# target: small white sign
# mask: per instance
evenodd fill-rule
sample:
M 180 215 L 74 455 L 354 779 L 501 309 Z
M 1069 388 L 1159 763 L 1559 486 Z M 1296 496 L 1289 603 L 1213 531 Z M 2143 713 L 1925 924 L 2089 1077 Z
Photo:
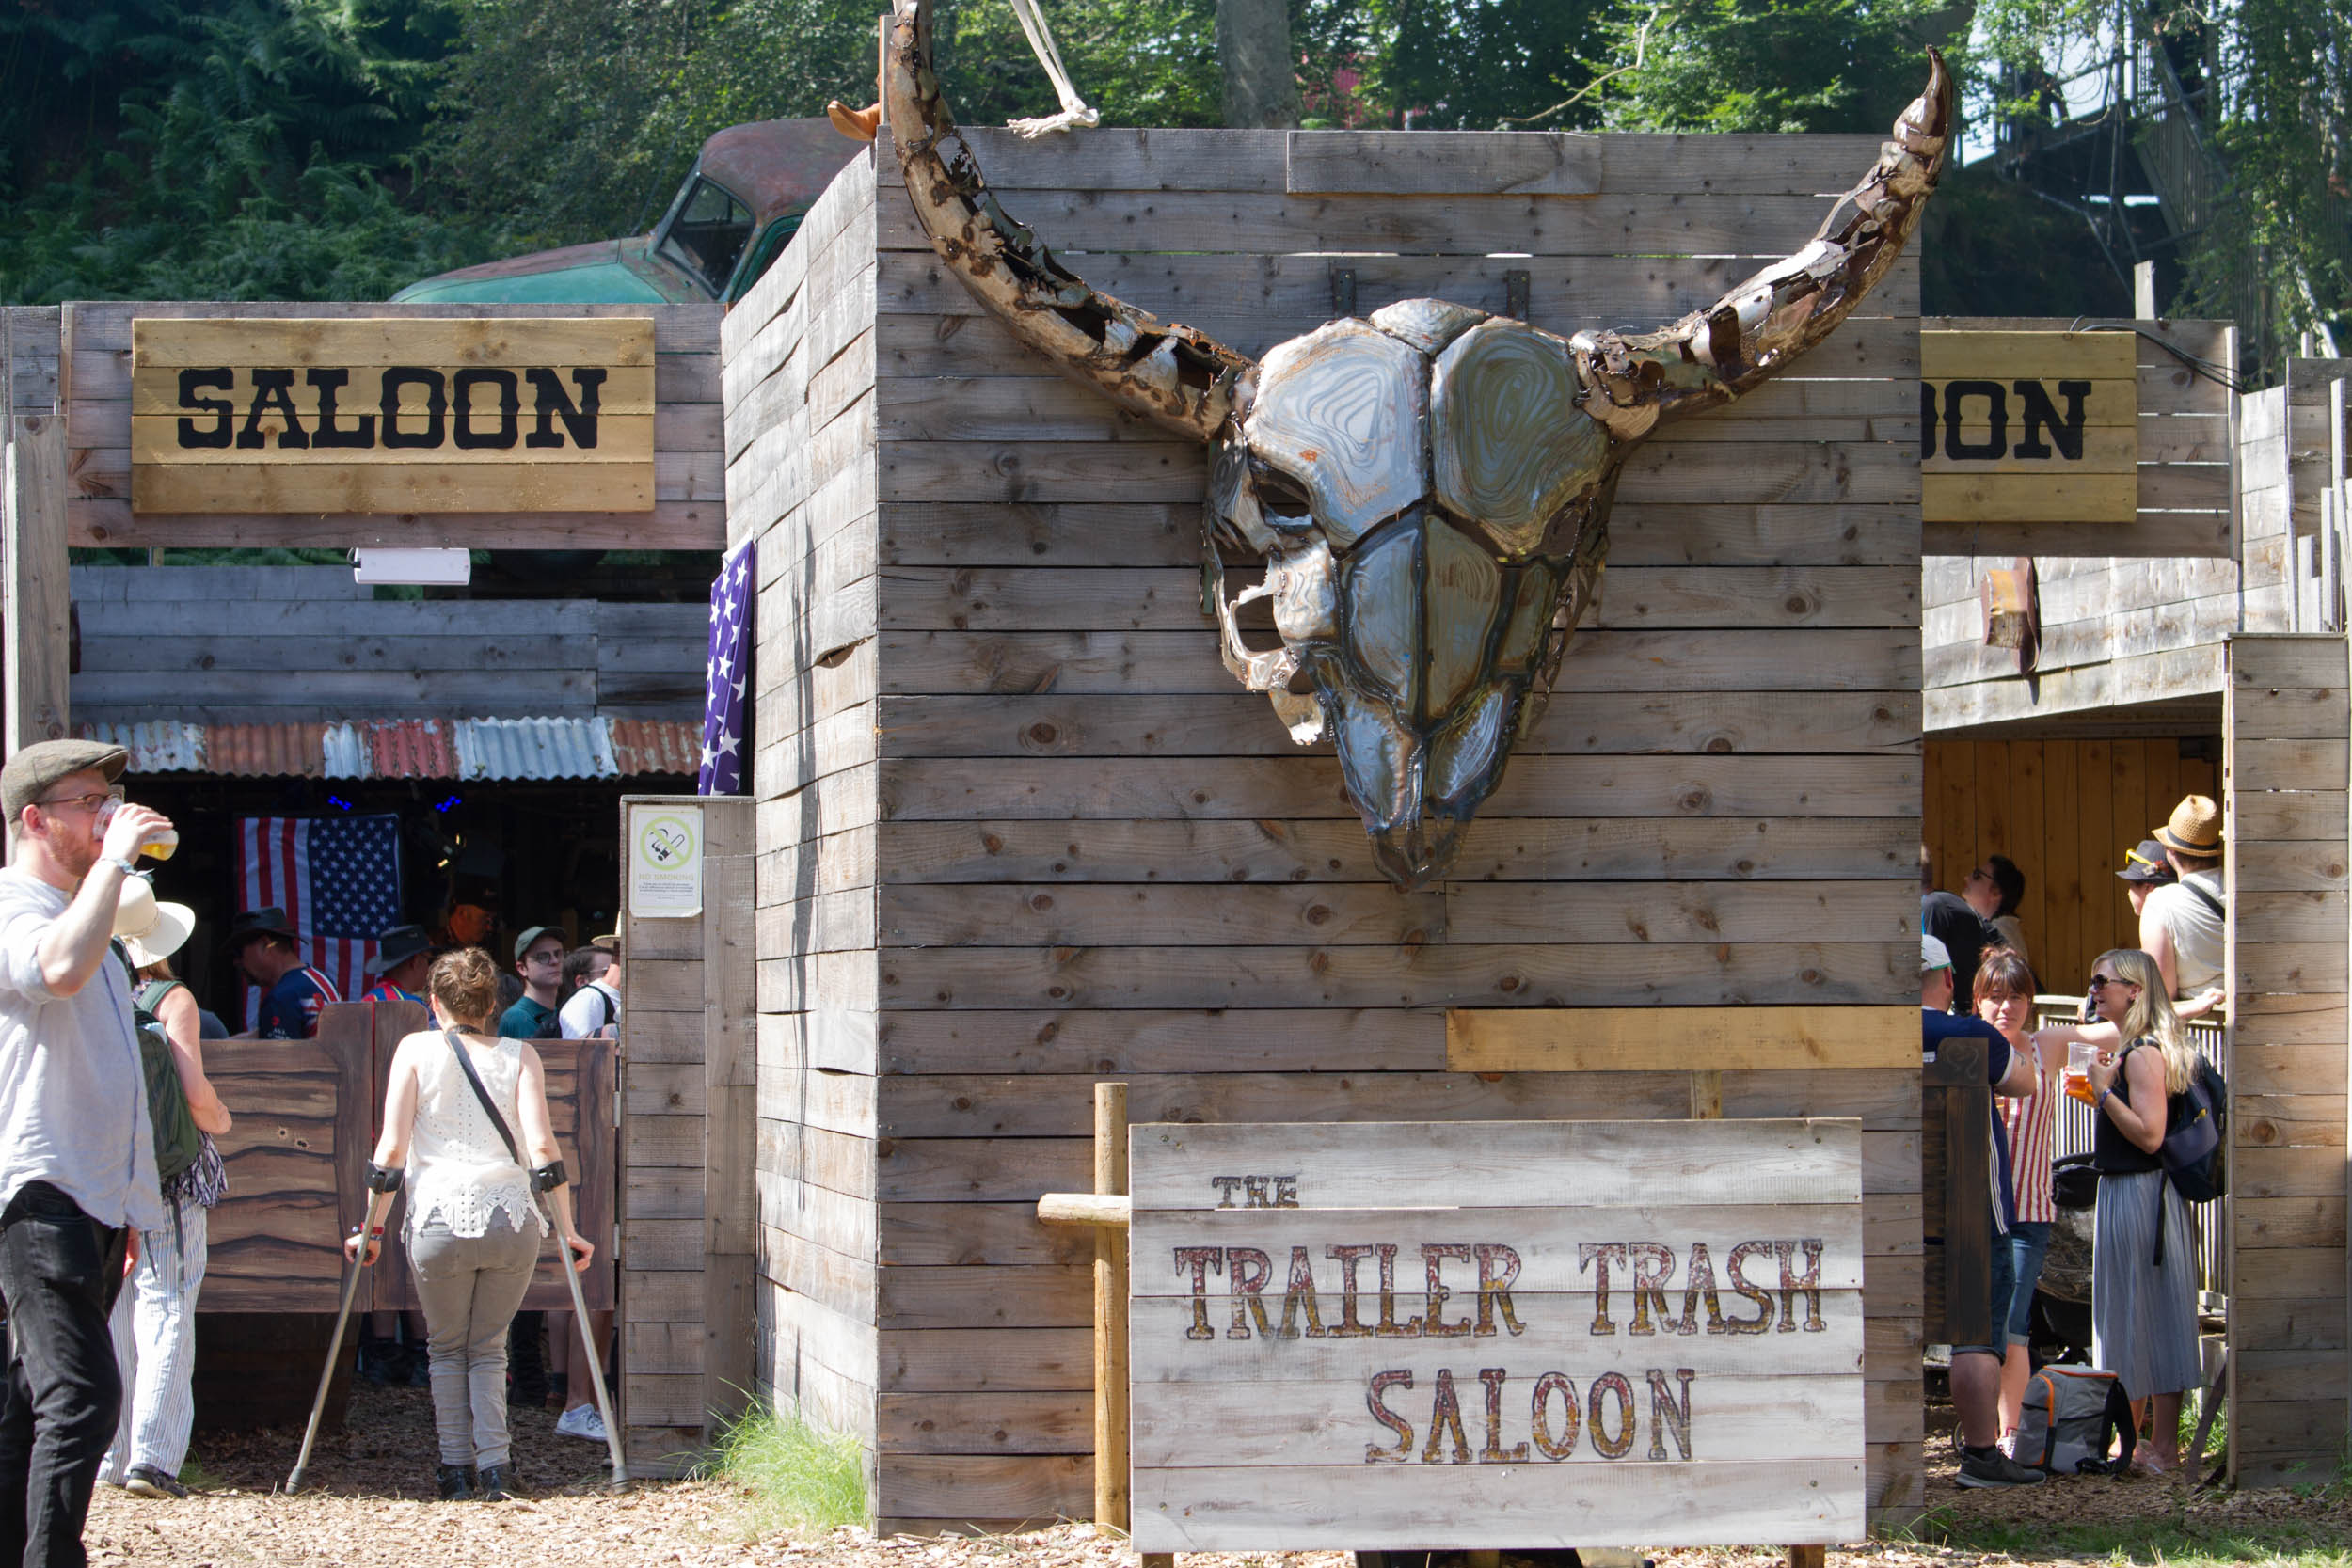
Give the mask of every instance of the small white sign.
M 690 918 L 701 914 L 703 902 L 703 812 L 699 806 L 633 805 L 630 816 L 628 911 L 635 918 Z

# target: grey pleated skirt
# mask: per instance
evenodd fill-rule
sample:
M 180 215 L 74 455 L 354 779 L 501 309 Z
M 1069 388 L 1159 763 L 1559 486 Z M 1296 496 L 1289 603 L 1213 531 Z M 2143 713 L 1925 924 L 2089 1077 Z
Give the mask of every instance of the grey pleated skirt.
M 2129 1398 L 2178 1392 L 2201 1386 L 2197 1310 L 2195 1233 L 2185 1200 L 2161 1171 L 2103 1176 L 2098 1185 L 2093 1268 L 2093 1360 L 2098 1369 L 2116 1373 Z M 2165 1238 L 2163 1263 L 2153 1264 L 2159 1204 Z

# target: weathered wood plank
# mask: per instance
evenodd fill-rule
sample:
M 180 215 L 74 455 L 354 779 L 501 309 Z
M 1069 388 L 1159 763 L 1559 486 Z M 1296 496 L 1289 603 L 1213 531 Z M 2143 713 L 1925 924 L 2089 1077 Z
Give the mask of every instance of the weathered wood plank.
M 1851 1007 L 1713 1008 L 1455 1009 L 1448 1013 L 1447 1062 L 1452 1070 L 1473 1072 L 1523 1071 L 1591 1072 L 1864 1068 L 1909 1069 L 1917 1061 L 1916 1023 L 1908 1007 Z

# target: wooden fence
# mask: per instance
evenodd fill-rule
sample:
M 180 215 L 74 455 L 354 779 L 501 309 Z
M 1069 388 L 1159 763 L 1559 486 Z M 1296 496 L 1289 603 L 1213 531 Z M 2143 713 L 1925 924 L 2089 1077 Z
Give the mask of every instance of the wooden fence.
M 1853 1116 L 1865 1122 L 1869 1500 L 1881 1519 L 1921 1507 L 1919 1089 L 1912 1017 L 1918 795 L 1916 259 L 1785 380 L 1643 451 L 1618 492 L 1607 594 L 1571 647 L 1550 711 L 1470 833 L 1454 882 L 1405 896 L 1379 882 L 1327 748 L 1300 751 L 1222 668 L 1198 600 L 1202 452 L 1121 416 L 1018 347 L 941 267 L 911 218 L 887 142 L 835 180 L 780 263 L 726 322 L 730 531 L 758 545 L 757 741 L 763 1382 L 870 1445 L 882 1529 L 1083 1515 L 1091 1497 L 1089 1240 L 1038 1226 L 1037 1196 L 1089 1186 L 1092 1082 L 1125 1077 L 1137 1121 Z M 1347 142 L 1345 191 L 1320 188 L 1331 165 L 1279 133 L 1111 131 L 1032 143 L 972 134 L 1004 205 L 1109 291 L 1255 354 L 1337 313 L 1427 293 L 1501 311 L 1524 275 L 1530 320 L 1549 329 L 1668 321 L 1805 238 L 1877 152 L 1873 138 L 1602 137 L 1592 195 L 1502 194 L 1503 169 L 1558 138 L 1461 137 L 1435 166 L 1379 135 Z

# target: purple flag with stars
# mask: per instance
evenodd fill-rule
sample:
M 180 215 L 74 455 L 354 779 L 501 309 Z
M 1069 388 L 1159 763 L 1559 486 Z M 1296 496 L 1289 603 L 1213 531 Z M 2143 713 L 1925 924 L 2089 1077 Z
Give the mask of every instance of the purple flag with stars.
M 707 672 L 707 692 L 697 791 L 698 795 L 748 794 L 749 704 L 753 645 L 753 610 L 757 587 L 753 543 L 748 542 L 726 559 L 712 589 Z

